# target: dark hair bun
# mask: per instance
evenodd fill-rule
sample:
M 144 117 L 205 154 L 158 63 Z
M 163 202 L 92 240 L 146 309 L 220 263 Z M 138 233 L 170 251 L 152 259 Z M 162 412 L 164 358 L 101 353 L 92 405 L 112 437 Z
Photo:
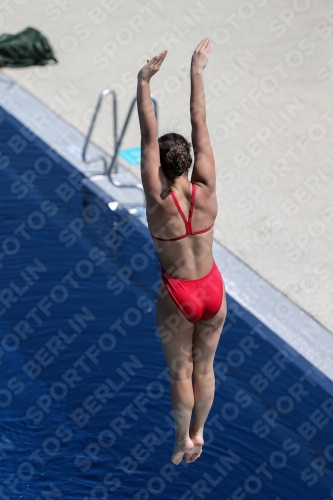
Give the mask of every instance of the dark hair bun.
M 173 171 L 175 175 L 179 176 L 183 174 L 184 172 L 190 168 L 192 161 L 189 150 L 186 146 L 181 144 L 173 145 L 168 152 L 165 157 L 165 162 L 169 169 Z
M 178 134 L 167 134 L 159 138 L 158 143 L 159 141 L 161 166 L 164 173 L 169 180 L 173 181 L 175 177 L 181 176 L 188 171 L 192 163 L 191 150 L 190 143 L 182 136 Z

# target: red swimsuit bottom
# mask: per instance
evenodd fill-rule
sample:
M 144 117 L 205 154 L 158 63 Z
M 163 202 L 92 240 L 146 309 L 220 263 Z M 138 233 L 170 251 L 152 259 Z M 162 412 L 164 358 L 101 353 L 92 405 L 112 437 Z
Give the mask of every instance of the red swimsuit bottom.
M 223 286 L 221 274 L 214 260 L 212 269 L 207 275 L 201 278 L 192 280 L 178 278 L 172 276 L 165 271 L 162 266 L 162 279 L 171 297 L 181 311 L 190 322 L 195 323 L 201 320 L 206 320 L 211 318 L 216 315 L 221 306 L 223 298 Z
M 205 276 L 201 278 L 192 280 L 178 278 L 171 275 L 166 272 L 161 265 L 162 273 L 162 279 L 172 299 L 190 322 L 195 323 L 200 320 L 206 320 L 212 318 L 219 310 L 221 306 L 223 298 L 223 288 L 222 277 L 214 259 L 213 259 L 213 266 L 210 272 Z M 202 234 L 210 230 L 213 226 L 208 227 L 196 232 L 192 231 L 192 217 L 194 208 L 195 194 L 195 184 L 192 183 L 192 193 L 190 210 L 188 221 L 186 218 L 174 193 L 171 190 L 170 193 L 180 214 L 184 221 L 186 229 L 186 233 L 178 237 L 170 238 L 162 238 L 152 235 L 153 238 L 162 241 L 174 241 L 182 239 L 192 235 Z

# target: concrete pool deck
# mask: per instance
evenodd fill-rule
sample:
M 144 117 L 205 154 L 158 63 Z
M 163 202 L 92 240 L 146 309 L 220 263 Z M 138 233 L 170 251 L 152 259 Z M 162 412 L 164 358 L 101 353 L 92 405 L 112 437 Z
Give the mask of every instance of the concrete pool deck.
M 333 67 L 333 9 L 330 0 L 282 0 L 273 6 L 266 0 L 238 1 L 228 0 L 224 2 L 187 0 L 181 3 L 156 0 L 126 2 L 118 0 L 55 0 L 45 4 L 34 0 L 15 0 L 1 7 L 0 26 L 2 31 L 15 33 L 30 25 L 42 31 L 55 49 L 60 64 L 52 66 L 4 70 L 1 75 L 7 75 L 72 126 L 70 134 L 75 135 L 75 129 L 85 135 L 100 91 L 106 87 L 114 87 L 118 93 L 120 121 L 124 120 L 130 102 L 135 94 L 136 74 L 145 58 L 168 47 L 169 53 L 162 70 L 152 81 L 152 91 L 159 100 L 159 132 L 176 130 L 189 137 L 189 68 L 191 53 L 202 37 L 211 36 L 214 50 L 205 74 L 208 120 L 216 161 L 219 212 L 215 228 L 216 241 L 329 331 L 333 332 L 332 300 L 333 247 L 333 104 L 332 97 Z M 107 99 L 93 138 L 95 145 L 112 155 L 111 105 Z M 138 147 L 139 141 L 137 117 L 133 118 L 122 148 Z M 72 157 L 79 154 L 79 149 L 73 149 L 70 135 L 58 143 L 71 150 Z M 2 100 L 9 98 L 10 89 L 1 84 Z M 139 177 L 139 168 L 127 166 L 134 176 Z M 109 181 L 101 176 L 94 181 L 106 186 Z M 86 167 L 90 170 L 101 171 L 100 165 Z M 281 312 L 281 324 L 289 319 Z M 252 302 L 256 302 L 256 294 L 252 294 Z M 126 191 L 122 196 L 133 197 Z M 141 196 L 134 189 L 133 196 Z

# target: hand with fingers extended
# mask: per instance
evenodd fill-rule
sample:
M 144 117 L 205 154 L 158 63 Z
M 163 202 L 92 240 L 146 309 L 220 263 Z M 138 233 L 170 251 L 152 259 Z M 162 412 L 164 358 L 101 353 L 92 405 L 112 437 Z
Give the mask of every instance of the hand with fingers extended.
M 138 79 L 141 81 L 147 81 L 149 82 L 151 78 L 154 74 L 158 72 L 167 54 L 167 50 L 165 50 L 157 56 L 155 56 L 149 60 L 147 60 L 147 62 L 143 67 L 138 74 Z
M 211 40 L 205 37 L 199 44 L 195 50 L 192 57 L 191 68 L 191 72 L 196 73 L 202 73 L 207 64 L 212 49 Z

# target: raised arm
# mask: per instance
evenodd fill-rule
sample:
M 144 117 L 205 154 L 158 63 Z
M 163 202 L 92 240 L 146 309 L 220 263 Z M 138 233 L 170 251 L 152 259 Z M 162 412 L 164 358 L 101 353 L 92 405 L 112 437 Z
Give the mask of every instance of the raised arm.
M 137 102 L 138 112 L 141 134 L 141 173 L 142 181 L 146 196 L 150 194 L 154 196 L 161 191 L 161 182 L 159 178 L 160 157 L 159 152 L 159 148 L 157 138 L 158 128 L 151 97 L 150 86 L 150 79 L 160 68 L 168 51 L 161 52 L 161 54 L 150 59 L 140 71 L 138 75 L 137 94 Z
M 215 192 L 216 182 L 215 163 L 207 126 L 206 121 L 206 108 L 203 75 L 203 71 L 208 61 L 210 53 L 212 48 L 210 40 L 206 38 L 202 40 L 194 52 L 192 57 L 191 68 L 191 92 L 190 105 L 192 132 L 192 141 L 195 158 L 191 181 L 194 182 L 200 182 L 208 187 L 210 193 Z

